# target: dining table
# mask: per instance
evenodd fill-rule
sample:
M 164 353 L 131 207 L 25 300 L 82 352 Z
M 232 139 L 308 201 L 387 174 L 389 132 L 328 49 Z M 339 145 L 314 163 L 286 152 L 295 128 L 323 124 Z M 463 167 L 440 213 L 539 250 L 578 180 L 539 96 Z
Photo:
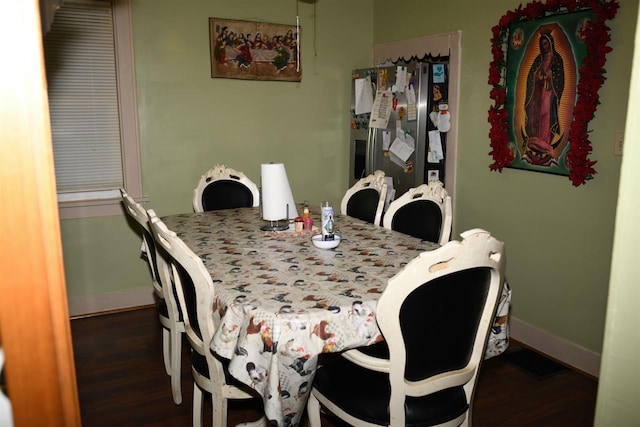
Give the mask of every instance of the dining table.
M 311 236 L 320 233 L 315 226 L 312 230 L 295 231 L 293 224 L 286 231 L 264 231 L 260 228 L 269 222 L 262 220 L 260 207 L 253 207 L 171 215 L 162 218 L 168 228 L 176 233 L 194 253 L 200 257 L 214 281 L 217 310 L 212 310 L 216 331 L 209 348 L 228 361 L 230 375 L 253 388 L 262 396 L 267 425 L 297 426 L 301 421 L 320 356 L 324 353 L 337 353 L 353 348 L 371 345 L 383 340 L 375 319 L 376 305 L 389 280 L 421 252 L 437 249 L 437 244 L 340 214 L 334 216 L 336 232 L 340 237 L 340 244 L 332 249 L 319 249 L 312 244 Z M 494 339 L 494 350 L 488 349 L 486 354 L 498 354 L 501 347 L 506 347 L 504 339 Z M 311 217 L 317 225 L 320 221 L 320 210 L 311 208 Z

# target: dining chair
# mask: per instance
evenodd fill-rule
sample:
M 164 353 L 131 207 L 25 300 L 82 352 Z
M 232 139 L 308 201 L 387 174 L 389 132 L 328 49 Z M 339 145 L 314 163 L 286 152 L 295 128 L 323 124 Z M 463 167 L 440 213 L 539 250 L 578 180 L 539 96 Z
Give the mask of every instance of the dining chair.
M 341 202 L 341 213 L 353 217 L 381 226 L 381 220 L 387 193 L 387 185 L 384 171 L 378 170 L 373 173 L 359 180 L 345 192 Z
M 452 227 L 452 207 L 451 198 L 446 191 L 442 182 L 437 180 L 410 189 L 397 199 L 390 203 L 383 220 L 383 226 L 387 228 L 442 245 L 449 241 Z
M 257 207 L 260 203 L 260 196 L 258 186 L 241 172 L 221 164 L 216 164 L 204 174 L 201 177 L 193 193 L 193 208 L 195 212 L 201 212 L 221 209 L 225 209 L 243 207 Z
M 319 427 L 321 407 L 353 426 L 471 426 L 471 414 L 475 387 L 490 329 L 502 287 L 506 258 L 503 244 L 484 230 L 474 229 L 463 233 L 461 241 L 451 241 L 435 250 L 421 253 L 389 281 L 377 304 L 376 319 L 385 341 L 372 346 L 348 350 L 339 358 L 318 368 L 307 407 L 310 427 Z
M 164 222 L 149 210 L 151 230 L 158 246 L 167 254 L 169 261 L 166 268 L 171 278 L 168 282 L 173 286 L 181 307 L 187 339 L 191 347 L 191 361 L 194 384 L 193 393 L 193 427 L 202 427 L 202 421 L 204 392 L 211 394 L 213 427 L 227 426 L 228 400 L 233 399 L 243 399 L 260 398 L 259 394 L 248 386 L 233 378 L 227 370 L 228 360 L 219 357 L 211 351 L 209 346 L 212 340 L 217 326 L 214 315 L 216 309 L 215 284 L 202 261 L 173 231 L 169 230 Z
M 167 298 L 166 278 L 162 277 L 162 270 L 161 265 L 166 262 L 158 252 L 149 225 L 149 218 L 146 210 L 129 195 L 124 189 L 120 189 L 121 194 L 126 211 L 129 215 L 139 225 L 142 232 L 142 249 L 150 269 L 158 314 L 160 323 L 163 328 L 163 339 L 162 350 L 165 369 L 171 380 L 172 394 L 175 404 L 182 404 L 181 379 L 181 351 L 182 335 L 185 331 L 182 316 L 174 298 Z

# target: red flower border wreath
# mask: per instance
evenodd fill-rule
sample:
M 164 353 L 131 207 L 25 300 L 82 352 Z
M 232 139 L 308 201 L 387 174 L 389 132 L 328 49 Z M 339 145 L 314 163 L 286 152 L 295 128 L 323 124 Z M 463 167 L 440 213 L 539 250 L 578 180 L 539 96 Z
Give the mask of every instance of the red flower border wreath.
M 604 82 L 604 67 L 606 54 L 612 50 L 607 44 L 610 40 L 609 29 L 605 22 L 614 18 L 619 7 L 618 1 L 586 0 L 548 0 L 545 4 L 535 1 L 508 12 L 501 18 L 498 25 L 493 27 L 491 40 L 493 60 L 490 64 L 488 83 L 493 86 L 490 92 L 490 97 L 494 102 L 489 111 L 488 121 L 491 125 L 489 134 L 492 150 L 489 154 L 493 157 L 494 162 L 490 165 L 490 170 L 500 172 L 514 160 L 514 156 L 509 147 L 511 142 L 508 136 L 508 114 L 504 107 L 506 99 L 506 60 L 505 56 L 509 27 L 514 22 L 538 19 L 555 14 L 590 9 L 597 14 L 584 31 L 587 54 L 579 70 L 580 78 L 577 88 L 577 102 L 574 108 L 572 124 L 569 133 L 569 150 L 565 157 L 569 172 L 569 178 L 575 187 L 581 185 L 596 172 L 593 167 L 596 162 L 589 160 L 588 156 L 592 149 L 589 139 L 588 123 L 594 116 L 599 100 L 598 91 Z

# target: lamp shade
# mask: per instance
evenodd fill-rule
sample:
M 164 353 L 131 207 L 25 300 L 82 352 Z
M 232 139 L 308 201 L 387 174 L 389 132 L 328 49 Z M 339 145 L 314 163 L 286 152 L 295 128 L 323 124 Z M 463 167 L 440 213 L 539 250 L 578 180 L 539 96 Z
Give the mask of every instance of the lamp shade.
M 263 220 L 276 221 L 284 219 L 296 218 L 298 214 L 287 176 L 284 164 L 280 163 L 266 163 L 261 165 L 262 208 Z

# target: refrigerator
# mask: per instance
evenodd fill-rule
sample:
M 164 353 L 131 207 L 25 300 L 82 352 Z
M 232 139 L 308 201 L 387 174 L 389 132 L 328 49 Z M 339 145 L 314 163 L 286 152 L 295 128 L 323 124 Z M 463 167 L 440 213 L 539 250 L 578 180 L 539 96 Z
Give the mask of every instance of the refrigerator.
M 353 185 L 361 178 L 379 170 L 384 171 L 389 185 L 387 203 L 400 196 L 409 189 L 435 179 L 445 182 L 446 137 L 450 120 L 447 109 L 448 81 L 448 60 L 437 59 L 396 63 L 352 71 L 349 186 Z

